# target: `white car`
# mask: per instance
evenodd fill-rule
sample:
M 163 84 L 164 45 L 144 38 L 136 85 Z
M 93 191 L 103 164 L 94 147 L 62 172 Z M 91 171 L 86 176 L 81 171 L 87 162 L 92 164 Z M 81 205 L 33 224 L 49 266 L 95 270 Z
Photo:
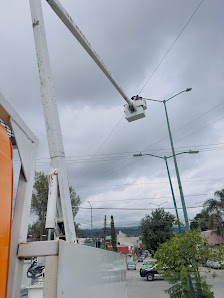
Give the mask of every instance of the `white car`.
M 207 260 L 206 265 L 205 263 L 206 267 L 217 269 L 221 269 L 222 265 L 223 266 L 221 262 L 217 261 L 213 261 Z
M 212 268 L 219 269 L 221 268 L 221 263 L 218 261 L 213 261 L 212 264 Z
M 129 262 L 127 267 L 129 271 L 130 270 L 136 270 L 136 264 L 133 262 Z
M 214 261 L 207 260 L 205 264 L 207 266 L 205 267 L 212 268 L 213 262 Z

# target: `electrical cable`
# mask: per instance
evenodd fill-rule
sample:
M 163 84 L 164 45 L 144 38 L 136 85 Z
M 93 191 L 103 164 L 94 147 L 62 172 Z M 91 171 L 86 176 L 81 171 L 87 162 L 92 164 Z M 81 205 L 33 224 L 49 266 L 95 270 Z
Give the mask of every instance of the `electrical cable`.
M 133 211 L 138 211 L 155 210 L 159 208 L 154 207 L 156 208 L 131 208 L 115 207 L 93 207 L 92 209 L 93 209 L 96 210 L 116 210 Z M 190 209 L 199 208 L 204 206 L 189 206 L 186 208 Z M 171 210 L 175 210 L 175 208 L 173 207 L 166 207 L 168 208 L 163 208 L 161 209 Z M 92 208 L 89 207 L 79 207 L 80 209 L 84 209 L 91 210 L 91 209 Z M 182 210 L 182 207 L 181 207 L 176 208 Z
M 133 158 L 133 156 L 129 157 L 128 156 L 125 156 L 121 157 L 113 157 L 105 159 L 99 159 L 101 158 L 95 159 L 83 160 L 78 160 L 66 161 L 66 164 L 69 165 L 84 163 L 101 162 L 106 162 L 120 160 L 132 160 Z M 203 148 L 199 151 L 201 152 L 208 152 L 219 151 L 224 150 L 224 147 L 220 147 L 216 148 L 213 148 L 209 149 Z M 37 165 L 35 166 L 40 167 L 48 165 L 49 165 L 49 162 L 40 162 L 35 164 Z M 12 163 L 14 164 L 14 168 L 17 168 L 21 166 L 20 164 Z M 164 156 L 171 155 L 170 151 L 168 154 L 165 154 L 161 156 L 161 158 Z M 148 156 L 144 156 L 144 154 L 143 154 L 142 158 L 146 158 Z M 180 152 L 175 153 L 178 154 L 182 152 Z M 183 139 L 179 140 L 180 141 Z
M 92 158 L 97 154 L 106 142 L 110 137 L 115 130 L 121 122 L 124 117 L 124 115 L 122 115 L 122 116 L 118 122 L 115 126 L 111 131 L 109 134 L 102 143 L 97 150 L 93 155 Z M 80 172 L 78 177 L 80 180 L 80 175 L 81 177 L 83 172 L 86 168 L 87 166 L 88 165 L 84 166 L 82 170 Z
M 192 145 L 187 147 L 185 146 L 175 147 L 175 149 L 182 149 L 183 151 L 187 151 L 188 149 L 188 147 L 193 148 L 193 147 L 197 148 L 204 147 L 209 147 L 214 148 L 210 146 L 224 145 L 224 143 L 213 143 L 211 144 L 206 144 Z M 106 153 L 96 154 L 96 156 L 105 156 L 116 155 L 133 154 L 139 151 L 137 150 L 133 151 L 126 151 L 122 152 Z M 71 161 L 67 159 L 74 158 L 76 158 L 80 160 L 80 157 L 84 157 L 83 158 L 87 157 L 91 157 L 93 155 L 75 155 L 73 156 L 67 156 L 66 159 L 69 163 Z M 148 153 L 146 152 L 152 153 L 160 151 L 160 152 L 164 150 L 164 148 L 159 148 L 161 149 L 156 149 L 140 151 L 143 153 Z M 37 163 L 39 160 L 42 164 L 42 159 L 47 161 L 43 161 L 43 163 L 49 163 L 50 159 L 50 158 L 45 157 L 41 157 L 36 159 Z M 166 151 L 166 153 L 162 153 L 165 155 L 171 154 L 171 150 L 170 152 Z M 20 160 L 18 159 L 14 159 L 13 162 L 17 162 L 20 163 Z
M 183 126 L 179 128 L 173 132 L 172 131 L 172 135 L 173 135 L 177 132 L 181 130 L 189 125 L 193 123 L 199 119 L 206 115 L 215 109 L 223 105 L 224 105 L 224 104 L 223 100 L 222 102 L 212 108 L 200 115 L 195 118 Z M 164 140 L 164 139 L 168 139 L 169 137 L 169 135 L 165 136 L 167 137 L 164 137 L 161 139 L 157 141 L 151 145 L 145 148 L 143 151 L 148 149 L 149 148 L 150 148 L 156 144 Z
M 160 61 L 159 63 L 152 73 L 149 78 L 146 82 L 141 89 L 138 94 L 140 95 L 140 94 L 143 90 L 154 75 L 155 73 L 158 69 L 162 63 L 173 47 L 179 38 L 186 28 L 197 11 L 203 2 L 205 0 L 202 0 L 194 11 L 192 15 L 190 17 L 187 22 L 182 29 L 178 35 L 169 48 L 163 57 Z
M 107 185 L 84 185 L 76 186 L 76 188 L 93 187 L 116 187 L 125 186 L 142 185 L 148 185 L 153 184 L 151 185 L 158 184 L 167 184 L 170 182 L 168 181 L 163 181 L 161 182 L 154 182 L 136 183 L 128 183 L 113 185 L 105 184 Z M 224 180 L 224 178 L 213 178 L 211 179 L 190 180 L 184 180 L 181 182 L 187 183 L 202 182 L 209 181 Z M 177 181 L 173 181 L 172 183 L 177 183 Z
M 200 115 L 196 118 L 174 132 L 173 134 L 178 131 L 185 127 L 191 123 L 197 120 L 203 116 L 207 114 L 213 110 L 221 105 L 223 105 L 224 103 L 219 103 L 219 104 L 210 109 L 204 113 Z M 113 172 L 118 170 L 122 168 L 123 169 L 137 162 L 137 160 L 130 163 L 126 163 L 125 167 L 123 164 L 125 163 L 122 163 L 122 166 L 118 165 L 120 166 L 116 168 L 111 170 L 112 169 L 106 170 L 108 171 L 103 172 L 104 177 Z M 163 138 L 154 143 L 148 147 L 147 147 L 141 151 L 144 151 L 148 149 L 154 145 L 165 139 L 169 137 L 170 136 L 167 136 Z M 211 125 L 216 122 L 219 121 L 224 118 L 221 118 L 205 126 L 204 128 Z M 195 133 L 198 132 L 203 129 L 203 128 L 199 130 L 196 130 L 198 131 L 192 133 L 191 135 Z M 162 149 L 164 149 L 168 146 L 167 144 L 167 146 Z M 90 183 L 93 181 L 95 180 L 91 180 Z M 182 141 L 185 137 L 181 139 Z M 190 135 L 186 136 L 186 137 L 190 136 Z M 175 142 L 174 142 L 175 144 L 177 143 Z M 90 182 L 89 181 L 87 182 L 88 183 Z
M 125 199 L 115 200 L 117 199 L 111 200 L 93 200 L 89 202 L 91 203 L 102 202 L 106 203 L 107 202 L 114 202 L 133 201 L 150 200 L 167 199 L 172 199 L 172 196 L 165 196 L 163 197 L 146 198 L 134 199 Z M 214 193 L 209 193 L 203 194 L 204 193 L 200 194 L 196 194 L 186 195 L 183 197 L 194 197 L 207 195 L 211 196 L 209 195 L 214 195 Z M 176 199 L 181 197 L 179 196 L 175 196 Z M 82 203 L 84 204 L 87 202 Z

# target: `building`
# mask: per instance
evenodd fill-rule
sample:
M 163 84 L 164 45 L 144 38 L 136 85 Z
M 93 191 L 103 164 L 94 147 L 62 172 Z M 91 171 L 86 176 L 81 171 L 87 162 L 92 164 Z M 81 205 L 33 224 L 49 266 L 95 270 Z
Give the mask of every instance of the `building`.
M 218 235 L 213 231 L 211 230 L 207 230 L 209 231 L 205 231 L 201 232 L 202 237 L 206 237 L 208 242 L 208 244 L 220 245 L 221 243 L 223 246 L 224 242 L 224 238 L 222 236 Z
M 119 234 L 117 236 L 117 244 L 121 246 L 128 246 L 129 250 L 129 253 L 133 253 L 135 250 L 136 249 L 141 247 L 142 246 L 141 241 L 139 238 L 140 237 L 127 237 L 127 235 L 120 231 L 119 230 Z
M 120 253 L 125 254 L 129 254 L 130 252 L 129 251 L 129 247 L 127 246 L 117 246 L 117 252 Z M 112 251 L 113 249 L 113 247 L 112 246 L 108 246 L 107 249 L 107 250 Z

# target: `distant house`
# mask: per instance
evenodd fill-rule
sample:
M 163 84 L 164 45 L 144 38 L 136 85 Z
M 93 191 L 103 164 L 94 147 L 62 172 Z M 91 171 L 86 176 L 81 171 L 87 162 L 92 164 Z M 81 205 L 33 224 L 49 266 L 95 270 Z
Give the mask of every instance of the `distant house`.
M 118 244 L 117 248 L 117 252 L 120 253 L 125 254 L 129 254 L 130 253 L 129 248 L 128 246 L 119 246 Z M 111 246 L 109 246 L 108 245 L 107 250 L 112 251 L 113 249 L 113 247 Z
M 105 238 L 106 243 L 106 247 L 111 245 L 111 236 L 106 236 L 106 240 Z
M 142 247 L 142 243 L 139 237 L 127 237 L 127 235 L 120 231 L 119 230 L 119 234 L 117 236 L 117 241 L 118 245 L 123 246 L 128 246 L 129 249 L 129 253 L 133 253 L 134 252 L 136 248 L 138 248 Z
M 208 244 L 220 245 L 221 243 L 223 246 L 224 242 L 224 238 L 222 236 L 218 235 L 213 231 L 211 230 L 207 230 L 209 231 L 205 231 L 201 232 L 202 237 L 206 237 L 208 242 Z

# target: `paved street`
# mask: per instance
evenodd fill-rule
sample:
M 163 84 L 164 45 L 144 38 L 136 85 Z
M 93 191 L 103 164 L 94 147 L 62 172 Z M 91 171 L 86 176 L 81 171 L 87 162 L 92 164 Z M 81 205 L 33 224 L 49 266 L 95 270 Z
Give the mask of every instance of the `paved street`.
M 154 281 L 150 282 L 145 278 L 141 278 L 139 272 L 140 268 L 143 267 L 143 263 L 137 263 L 137 270 L 127 270 L 127 282 L 128 294 L 128 298 L 154 297 L 158 298 L 169 297 L 168 295 L 164 293 L 164 290 L 169 288 L 170 286 L 169 284 L 160 278 L 156 277 Z M 215 298 L 224 298 L 224 270 L 213 270 L 212 268 L 212 272 L 207 275 L 207 281 L 209 285 L 213 285 L 212 291 L 215 293 Z M 218 275 L 215 279 L 211 276 L 214 271 Z M 203 275 L 205 274 L 206 268 L 201 268 L 202 274 Z M 146 260 L 150 260 L 149 256 Z

